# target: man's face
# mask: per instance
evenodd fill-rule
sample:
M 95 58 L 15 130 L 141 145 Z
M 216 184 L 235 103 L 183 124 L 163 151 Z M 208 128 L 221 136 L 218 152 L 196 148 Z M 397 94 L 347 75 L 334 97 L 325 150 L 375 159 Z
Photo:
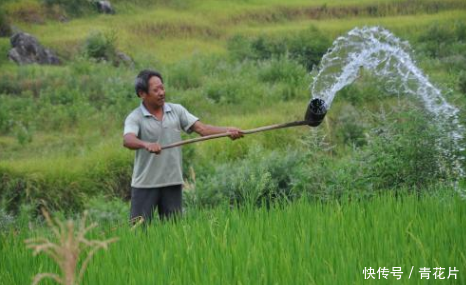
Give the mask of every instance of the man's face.
M 152 76 L 149 81 L 149 84 L 148 93 L 142 92 L 141 97 L 146 105 L 150 105 L 151 107 L 156 108 L 163 107 L 163 106 L 165 102 L 165 90 L 162 82 L 159 77 L 155 76 Z

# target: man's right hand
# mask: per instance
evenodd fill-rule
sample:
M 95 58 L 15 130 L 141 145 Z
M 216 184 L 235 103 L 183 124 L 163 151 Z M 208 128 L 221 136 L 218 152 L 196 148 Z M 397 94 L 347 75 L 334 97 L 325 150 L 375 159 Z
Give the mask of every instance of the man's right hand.
M 162 150 L 161 145 L 160 145 L 157 143 L 146 143 L 144 146 L 144 148 L 148 151 L 152 153 L 159 154 L 160 154 Z

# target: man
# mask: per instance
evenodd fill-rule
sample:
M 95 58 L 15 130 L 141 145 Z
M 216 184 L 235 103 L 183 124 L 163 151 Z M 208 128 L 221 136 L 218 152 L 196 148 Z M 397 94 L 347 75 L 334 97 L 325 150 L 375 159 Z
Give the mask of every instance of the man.
M 141 105 L 128 115 L 125 121 L 124 132 L 124 146 L 129 149 L 136 150 L 131 187 L 131 217 L 133 221 L 140 217 L 150 221 L 156 208 L 161 219 L 163 219 L 181 212 L 182 206 L 182 186 L 183 182 L 182 171 L 181 147 L 173 148 L 162 151 L 161 146 L 170 144 L 181 140 L 181 130 L 189 133 L 193 131 L 203 136 L 221 133 L 229 132 L 231 140 L 244 136 L 239 128 L 231 127 L 220 127 L 208 125 L 201 122 L 181 105 L 165 102 L 165 91 L 161 74 L 151 70 L 142 70 L 135 80 L 135 92 L 141 99 Z

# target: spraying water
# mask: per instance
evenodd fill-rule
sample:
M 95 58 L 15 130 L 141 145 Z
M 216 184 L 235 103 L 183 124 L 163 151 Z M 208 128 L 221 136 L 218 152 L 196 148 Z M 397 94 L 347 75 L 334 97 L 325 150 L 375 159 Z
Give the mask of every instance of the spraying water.
M 448 151 L 447 140 L 453 144 L 453 149 L 459 152 L 464 150 L 460 143 L 463 138 L 464 128 L 459 122 L 458 116 L 459 110 L 446 101 L 439 89 L 435 87 L 415 64 L 410 55 L 410 47 L 408 43 L 400 40 L 387 30 L 380 27 L 365 27 L 352 29 L 347 35 L 337 38 L 330 50 L 323 57 L 311 87 L 313 97 L 323 99 L 329 109 L 337 92 L 354 81 L 357 77 L 361 68 L 368 70 L 385 82 L 389 92 L 397 94 L 403 93 L 415 96 L 424 104 L 426 110 L 435 116 L 439 130 L 445 134 L 446 140 L 437 144 L 441 152 L 453 163 L 453 169 L 458 179 L 463 178 L 465 173 L 460 164 L 464 158 Z

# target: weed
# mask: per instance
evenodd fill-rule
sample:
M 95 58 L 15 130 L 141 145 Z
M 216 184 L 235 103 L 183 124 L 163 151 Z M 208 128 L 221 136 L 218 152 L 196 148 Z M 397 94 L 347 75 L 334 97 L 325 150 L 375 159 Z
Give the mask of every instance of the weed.
M 74 285 L 81 284 L 85 271 L 91 259 L 99 249 L 107 249 L 109 244 L 118 241 L 115 237 L 107 240 L 90 240 L 86 238 L 88 232 L 97 226 L 96 222 L 86 226 L 86 222 L 87 212 L 84 213 L 78 225 L 74 221 L 70 220 L 63 222 L 58 219 L 52 219 L 47 211 L 43 210 L 43 214 L 50 229 L 55 236 L 56 241 L 53 242 L 46 238 L 42 237 L 34 238 L 25 240 L 27 247 L 34 250 L 34 256 L 42 252 L 54 260 L 61 270 L 61 275 L 50 273 L 40 273 L 36 275 L 33 281 L 33 285 L 38 284 L 43 278 L 50 278 L 63 285 Z M 84 258 L 79 269 L 78 265 L 81 258 Z

